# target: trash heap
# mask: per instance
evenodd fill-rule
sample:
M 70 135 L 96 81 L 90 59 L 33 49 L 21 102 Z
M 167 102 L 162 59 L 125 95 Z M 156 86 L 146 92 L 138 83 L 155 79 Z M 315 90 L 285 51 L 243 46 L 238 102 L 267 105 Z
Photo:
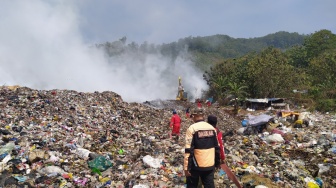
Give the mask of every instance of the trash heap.
M 331 114 L 311 113 L 303 111 L 299 112 L 259 111 L 253 115 L 249 114 L 243 116 L 244 120 L 242 122 L 243 127 L 237 130 L 238 135 L 226 138 L 225 146 L 230 152 L 227 156 L 228 162 L 245 186 L 254 186 L 263 185 L 267 187 L 331 187 L 335 187 L 336 183 L 336 116 Z M 280 114 L 296 114 L 296 120 L 294 115 L 284 117 Z
M 183 101 L 147 101 L 143 104 L 137 103 L 125 103 L 118 94 L 111 92 L 102 92 L 86 93 L 69 90 L 36 90 L 25 87 L 8 87 L 2 86 L 0 92 L 0 187 L 145 187 L 185 187 L 185 178 L 183 172 L 184 134 L 187 128 L 193 122 L 185 114 L 185 109 L 196 104 Z M 269 187 L 322 187 L 334 187 L 336 178 L 335 159 L 336 152 L 335 137 L 335 116 L 315 113 L 310 115 L 311 125 L 301 128 L 291 128 L 287 119 L 277 117 L 277 113 L 267 112 L 283 125 L 276 128 L 286 133 L 286 137 L 277 137 L 279 142 L 270 141 L 271 132 L 266 132 L 249 134 L 239 133 L 242 121 L 247 116 L 233 117 L 220 108 L 213 106 L 206 108 L 206 113 L 215 115 L 219 118 L 218 126 L 223 132 L 228 166 L 233 170 L 243 185 L 247 187 L 262 185 Z M 169 122 L 173 108 L 177 110 L 182 119 L 181 136 L 177 142 L 169 138 Z M 216 187 L 234 186 L 226 177 L 225 173 L 219 170 L 216 174 Z M 252 112 L 256 115 L 262 112 Z
M 120 96 L 112 92 L 102 92 L 86 93 L 68 90 L 53 90 L 49 91 L 35 90 L 25 87 L 18 87 L 13 89 L 8 87 L 1 87 L 0 92 L 0 170 L 1 174 L 0 181 L 0 186 L 18 185 L 32 187 L 85 187 L 109 187 L 152 186 L 169 187 L 173 185 L 184 185 L 182 173 L 182 159 L 184 150 L 181 146 L 167 139 L 169 134 L 168 125 L 171 112 L 167 110 L 157 109 L 136 103 L 125 103 Z

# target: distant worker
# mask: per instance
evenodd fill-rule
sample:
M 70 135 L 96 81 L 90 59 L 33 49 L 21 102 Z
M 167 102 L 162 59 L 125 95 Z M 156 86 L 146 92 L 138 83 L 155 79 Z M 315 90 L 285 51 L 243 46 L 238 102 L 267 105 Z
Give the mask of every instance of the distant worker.
M 187 181 L 187 188 L 196 188 L 198 185 L 199 179 L 200 177 L 204 188 L 214 188 L 214 176 L 215 168 L 220 168 L 220 151 L 218 143 L 216 130 L 213 126 L 208 123 L 204 121 L 204 112 L 202 108 L 196 108 L 191 111 L 191 117 L 194 122 L 188 129 L 187 128 L 185 141 L 186 141 L 185 147 L 184 162 L 184 170 Z
M 207 99 L 206 102 L 206 103 L 208 107 L 212 105 L 213 99 L 213 97 L 211 97 Z
M 179 116 L 176 111 L 177 110 L 173 110 L 173 116 L 171 118 L 170 123 L 170 127 L 172 130 L 172 136 L 174 136 L 176 140 L 177 141 L 178 141 L 180 133 L 180 130 L 181 120 Z
M 197 102 L 197 106 L 198 108 L 202 108 L 202 105 L 200 99 L 198 99 Z
M 220 153 L 221 163 L 224 163 L 225 159 L 225 155 L 224 148 L 222 132 L 217 128 L 217 117 L 214 115 L 209 115 L 208 118 L 208 123 L 210 124 L 216 129 L 217 133 L 217 138 L 219 143 L 220 149 Z
M 189 118 L 190 116 L 190 108 L 189 106 L 186 110 L 186 117 Z

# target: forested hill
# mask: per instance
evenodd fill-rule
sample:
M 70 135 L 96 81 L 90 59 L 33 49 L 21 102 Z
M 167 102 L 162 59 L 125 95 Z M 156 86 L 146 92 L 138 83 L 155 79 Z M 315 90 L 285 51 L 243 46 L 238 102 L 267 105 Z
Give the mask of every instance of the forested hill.
M 97 45 L 97 47 L 102 48 L 111 56 L 118 55 L 125 52 L 140 53 L 159 53 L 174 60 L 182 53 L 187 51 L 193 55 L 189 56 L 202 70 L 206 69 L 211 65 L 226 58 L 237 58 L 252 52 L 259 52 L 270 46 L 284 50 L 293 46 L 303 44 L 305 36 L 297 33 L 291 33 L 282 31 L 276 33 L 267 35 L 263 37 L 251 38 L 247 39 L 243 38 L 234 38 L 227 35 L 218 35 L 199 37 L 192 37 L 192 36 L 180 39 L 176 42 L 172 42 L 167 44 L 151 44 L 147 42 L 140 44 L 133 42 L 127 44 L 127 38 L 125 37 L 113 42 L 106 42 L 106 43 Z
M 215 53 L 225 58 L 233 58 L 242 56 L 250 52 L 259 52 L 267 47 L 272 46 L 276 48 L 285 49 L 290 47 L 294 45 L 301 45 L 304 41 L 305 35 L 301 35 L 297 33 L 291 33 L 282 31 L 262 37 L 245 39 L 246 38 L 233 38 L 227 35 L 217 35 L 202 37 L 189 37 L 181 39 L 177 42 L 162 45 L 163 49 L 164 49 L 170 46 L 181 47 L 187 45 L 190 52 Z
M 190 37 L 181 39 L 177 42 L 162 45 L 163 52 L 167 49 L 178 49 L 184 46 L 188 46 L 188 51 L 193 54 L 193 59 L 197 64 L 197 65 L 203 69 L 207 69 L 210 65 L 216 62 L 221 61 L 228 58 L 237 58 L 252 52 L 260 52 L 264 49 L 268 47 L 273 47 L 285 50 L 293 46 L 298 45 L 302 45 L 304 41 L 305 35 L 301 35 L 297 33 L 291 33 L 282 31 L 276 33 L 267 35 L 263 37 L 251 38 L 247 39 L 243 38 L 233 38 L 227 35 L 217 35 L 202 37 Z

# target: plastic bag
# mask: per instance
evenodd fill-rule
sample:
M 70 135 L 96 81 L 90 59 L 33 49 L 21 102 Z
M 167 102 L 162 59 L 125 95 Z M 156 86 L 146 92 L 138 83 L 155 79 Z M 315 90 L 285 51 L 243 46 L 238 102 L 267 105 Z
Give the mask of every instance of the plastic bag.
M 267 186 L 262 185 L 258 185 L 254 188 L 267 188 Z
M 62 174 L 66 172 L 61 168 L 57 166 L 47 166 L 45 167 L 40 170 L 39 169 L 39 173 L 44 174 L 50 174 L 55 173 Z
M 148 188 L 150 187 L 146 185 L 142 185 L 140 184 L 138 185 L 134 185 L 133 188 Z
M 160 168 L 161 166 L 161 164 L 162 160 L 160 159 L 156 159 L 149 155 L 145 155 L 147 156 L 143 157 L 143 160 L 144 164 L 153 168 Z
M 90 161 L 88 161 L 88 164 L 91 169 L 94 169 L 95 168 L 101 171 L 104 171 L 109 168 L 113 166 L 112 165 L 111 161 L 107 160 L 104 156 L 98 156 L 98 157 Z
M 308 188 L 320 188 L 319 185 L 314 182 L 308 182 L 307 185 Z
M 6 153 L 11 154 L 13 149 L 14 149 L 15 145 L 13 142 L 10 142 L 8 143 L 0 149 L 0 155 Z
M 78 148 L 74 150 L 71 151 L 76 154 L 80 157 L 84 159 L 88 158 L 90 153 L 92 152 L 88 150 L 83 148 Z
M 266 139 L 267 142 L 272 143 L 280 143 L 284 142 L 284 141 L 283 137 L 279 134 L 271 134 L 273 135 L 269 135 Z

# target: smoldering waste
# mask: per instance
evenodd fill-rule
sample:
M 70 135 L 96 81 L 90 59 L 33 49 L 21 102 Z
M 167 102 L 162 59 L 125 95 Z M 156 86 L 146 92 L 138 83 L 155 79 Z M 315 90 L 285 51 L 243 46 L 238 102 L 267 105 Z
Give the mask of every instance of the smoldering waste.
M 102 92 L 86 93 L 69 90 L 36 90 L 25 87 L 0 87 L 0 94 L 0 186 L 5 187 L 152 187 L 184 187 L 185 179 L 183 172 L 184 134 L 187 127 L 193 122 L 185 116 L 185 109 L 195 104 L 182 101 L 147 101 L 141 104 L 124 102 L 118 94 L 111 92 Z M 248 187 L 263 185 L 269 187 L 305 187 L 320 184 L 319 180 L 323 181 L 323 187 L 329 187 L 335 184 L 335 159 L 336 147 L 332 135 L 323 137 L 324 141 L 319 141 L 321 129 L 330 134 L 335 127 L 332 115 L 326 117 L 319 114 L 315 114 L 314 126 L 290 130 L 293 137 L 290 142 L 270 143 L 264 138 L 266 134 L 260 133 L 245 135 L 237 134 L 237 130 L 241 127 L 242 116 L 234 118 L 223 109 L 215 106 L 206 107 L 206 115 L 211 114 L 218 116 L 218 127 L 223 131 L 226 149 L 227 162 L 243 185 Z M 169 137 L 169 121 L 172 114 L 171 109 L 176 109 L 182 120 L 181 136 L 177 142 Z M 216 174 L 216 187 L 234 186 L 226 177 L 220 169 Z M 309 145 L 304 143 L 313 143 L 315 138 L 316 144 Z M 276 113 L 267 112 L 274 117 Z

